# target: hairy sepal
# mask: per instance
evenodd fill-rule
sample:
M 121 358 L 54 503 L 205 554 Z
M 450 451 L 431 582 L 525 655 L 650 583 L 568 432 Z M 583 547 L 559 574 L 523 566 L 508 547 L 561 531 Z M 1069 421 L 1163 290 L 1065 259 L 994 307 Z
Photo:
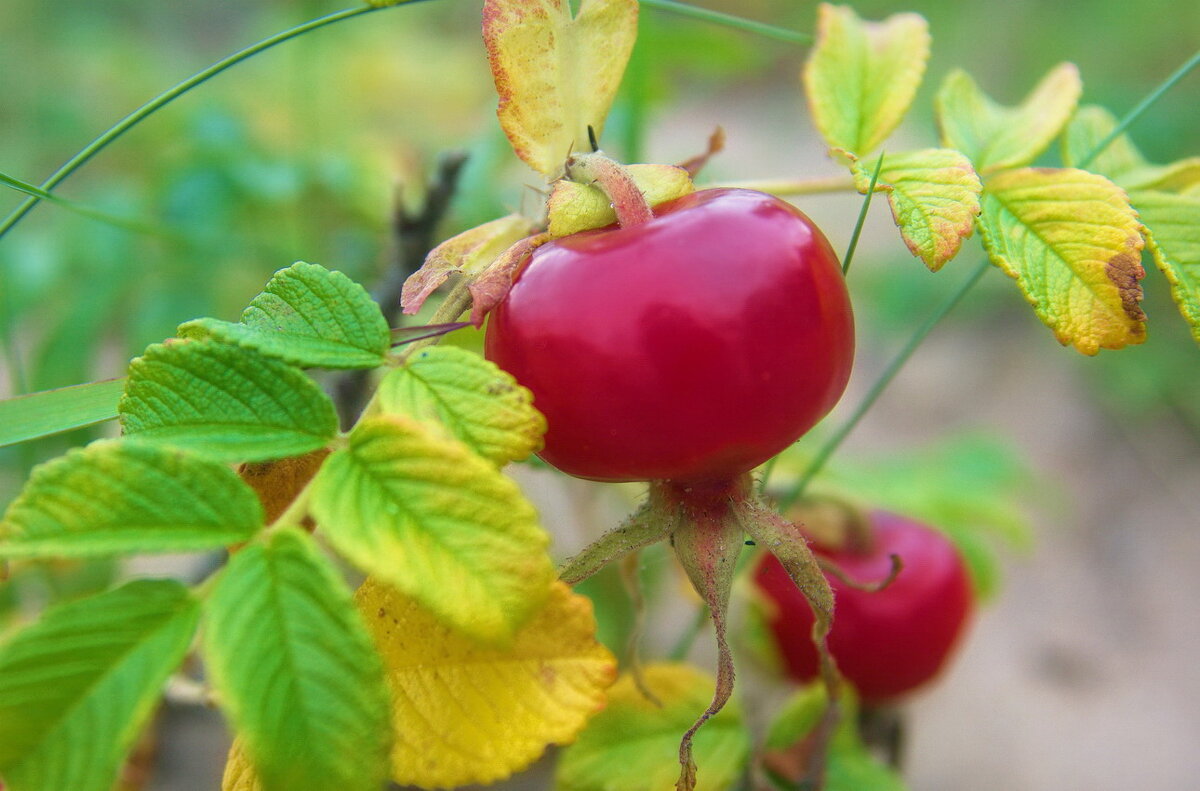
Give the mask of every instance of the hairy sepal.
M 733 498 L 728 494 L 720 494 L 685 500 L 681 504 L 684 515 L 680 526 L 673 535 L 672 540 L 677 556 L 693 585 L 709 609 L 714 627 L 718 651 L 718 668 L 716 686 L 712 702 L 681 739 L 679 754 L 681 773 L 676 785 L 677 791 L 691 791 L 696 786 L 696 767 L 692 752 L 692 743 L 696 732 L 725 706 L 733 691 L 735 680 L 733 659 L 726 635 L 728 610 L 737 558 L 743 546 L 742 529 L 732 516 Z

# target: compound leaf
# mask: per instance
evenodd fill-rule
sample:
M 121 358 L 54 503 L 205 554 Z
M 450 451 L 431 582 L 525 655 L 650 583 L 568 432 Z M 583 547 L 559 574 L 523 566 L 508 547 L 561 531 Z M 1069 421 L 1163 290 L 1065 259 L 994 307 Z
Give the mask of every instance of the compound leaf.
M 971 235 L 980 207 L 981 183 L 969 160 L 960 152 L 950 149 L 927 149 L 918 151 L 885 155 L 877 186 L 887 193 L 894 220 L 912 254 L 921 259 L 931 271 L 937 271 L 958 253 L 964 239 Z M 875 165 L 871 162 L 857 161 L 853 166 L 856 189 L 865 194 L 869 188 Z
M 312 791 L 378 791 L 386 776 L 386 757 L 391 740 L 382 667 L 342 580 L 330 563 L 321 556 L 309 535 L 287 527 L 274 533 L 266 543 L 247 546 L 232 556 L 205 604 L 205 655 L 215 686 L 252 762 L 263 791 L 280 791 L 302 788 Z
M 1200 157 L 1191 157 L 1163 166 L 1155 165 L 1146 160 L 1127 135 L 1122 134 L 1110 142 L 1087 166 L 1088 170 L 1104 175 L 1129 192 L 1140 191 L 1185 192 L 1200 186 Z M 1117 128 L 1117 119 L 1102 107 L 1091 105 L 1080 108 L 1072 119 L 1062 139 L 1063 161 L 1069 166 L 1076 166 L 1110 135 Z
M 384 412 L 405 415 L 424 422 L 431 421 L 445 426 L 451 434 L 484 458 L 499 466 L 511 461 L 520 460 L 541 449 L 546 420 L 532 405 L 532 394 L 509 375 L 477 354 L 458 347 L 436 346 L 423 349 L 410 357 L 403 366 L 390 372 L 379 385 L 379 403 Z
M 1200 196 L 1180 195 L 1162 192 L 1141 191 L 1131 193 L 1131 199 L 1145 225 L 1149 246 L 1156 264 L 1170 282 L 1172 295 L 1181 313 L 1190 326 L 1194 338 L 1200 343 Z
M 1115 349 L 1145 341 L 1145 317 L 1138 303 L 1142 299 L 1140 253 L 1143 247 L 1140 224 L 1123 191 L 1102 176 L 1075 169 L 1022 169 L 997 174 L 984 188 L 980 221 L 984 243 L 993 262 L 1015 279 L 1037 314 L 1063 345 L 1071 344 L 1083 354 L 1094 355 L 1102 348 Z
M 363 287 L 342 273 L 303 261 L 277 272 L 244 312 L 239 324 L 210 318 L 195 319 L 180 326 L 178 332 L 180 338 L 215 338 L 224 342 L 254 349 L 263 354 L 298 366 L 339 369 L 370 368 L 382 365 L 390 346 L 389 326 L 379 308 Z
M 435 435 L 411 419 L 389 416 L 365 420 L 350 434 L 348 447 L 331 454 L 312 483 L 311 512 L 334 547 L 356 565 L 417 600 L 449 625 L 483 642 L 504 643 L 539 608 L 555 574 L 546 551 L 548 537 L 538 525 L 536 513 L 513 482 L 460 442 Z
M 679 771 L 679 736 L 691 727 L 698 712 L 703 712 L 714 695 L 714 679 L 692 666 L 676 664 L 647 665 L 643 671 L 646 685 L 659 702 L 648 700 L 629 675 L 622 676 L 610 690 L 608 706 L 594 718 L 576 742 L 561 752 L 555 782 L 558 791 L 660 791 L 674 787 Z M 700 791 L 720 791 L 731 787 L 741 774 L 749 757 L 750 740 L 739 706 L 732 701 L 696 733 L 694 745 L 698 767 L 696 789 Z
M 9 791 L 47 791 L 54 788 L 75 791 L 110 791 L 123 759 L 150 714 L 168 676 L 183 659 L 195 630 L 199 608 L 183 586 L 171 581 L 140 580 L 117 589 L 50 609 L 36 622 L 14 635 L 0 647 L 0 773 Z
M 970 158 L 979 172 L 986 175 L 995 171 L 1029 164 L 1053 141 L 1071 117 L 1082 91 L 1078 69 L 1074 64 L 1063 63 L 1051 70 L 1019 106 L 1003 107 L 986 95 L 965 71 L 955 69 L 944 80 L 937 95 L 935 104 L 943 145 L 959 149 Z
M 483 34 L 499 99 L 499 121 L 518 156 L 549 179 L 558 178 L 569 154 L 589 150 L 589 126 L 599 138 L 637 36 L 637 0 L 582 0 L 573 18 L 568 0 L 485 0 L 483 15 Z
M 917 14 L 907 13 L 894 15 L 879 23 L 863 22 L 849 6 L 836 6 L 823 3 L 818 8 L 816 43 L 804 67 L 803 80 L 814 122 L 830 146 L 860 155 L 870 153 L 895 130 L 908 110 L 923 77 L 930 50 L 930 37 L 926 20 Z
M 527 767 L 550 745 L 570 742 L 605 701 L 604 691 L 615 680 L 616 660 L 596 639 L 591 603 L 558 581 L 552 584 L 547 601 L 517 633 L 510 647 L 485 647 L 458 634 L 414 600 L 369 577 L 355 595 L 383 658 L 393 703 L 392 715 L 398 736 L 392 755 L 392 779 L 400 784 L 431 788 L 495 782 Z
M 185 551 L 214 548 L 248 539 L 263 523 L 263 511 L 255 495 L 228 466 L 175 449 L 130 441 L 102 440 L 36 467 L 22 494 L 13 502 L 0 522 L 0 558 L 27 557 L 75 557 L 120 553 Z
M 177 446 L 223 461 L 256 461 L 295 455 L 321 448 L 337 434 L 338 422 L 332 402 L 308 377 L 293 367 L 249 349 L 207 340 L 152 345 L 130 365 L 127 389 L 118 407 L 125 435 Z

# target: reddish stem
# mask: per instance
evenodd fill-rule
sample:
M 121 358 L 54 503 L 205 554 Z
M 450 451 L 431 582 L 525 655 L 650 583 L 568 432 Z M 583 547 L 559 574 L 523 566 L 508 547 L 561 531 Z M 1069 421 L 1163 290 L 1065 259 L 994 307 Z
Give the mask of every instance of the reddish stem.
M 567 175 L 575 181 L 596 186 L 609 198 L 620 226 L 629 227 L 648 222 L 654 215 L 648 202 L 624 166 L 600 152 L 572 156 L 567 165 Z

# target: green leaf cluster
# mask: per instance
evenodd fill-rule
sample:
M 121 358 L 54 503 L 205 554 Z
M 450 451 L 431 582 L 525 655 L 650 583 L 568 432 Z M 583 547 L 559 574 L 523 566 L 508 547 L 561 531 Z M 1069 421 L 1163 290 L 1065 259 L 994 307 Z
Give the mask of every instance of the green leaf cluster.
M 0 562 L 230 548 L 231 559 L 195 592 L 169 581 L 140 581 L 50 610 L 0 646 L 0 775 L 13 791 L 54 788 L 107 789 L 170 674 L 175 672 L 201 624 L 201 646 L 217 699 L 231 720 L 259 789 L 375 789 L 387 779 L 392 727 L 381 662 L 336 566 L 301 526 L 316 527 L 343 558 L 421 601 L 442 621 L 475 642 L 504 645 L 548 597 L 554 574 L 534 509 L 499 468 L 540 448 L 545 425 L 525 389 L 480 357 L 460 349 L 425 348 L 407 357 L 390 352 L 391 334 L 378 307 L 363 288 L 340 273 L 302 262 L 277 273 L 236 323 L 202 318 L 180 326 L 180 338 L 154 345 L 131 363 L 118 409 L 124 437 L 102 440 L 40 466 L 0 520 Z M 385 368 L 384 385 L 352 431 L 340 433 L 333 402 L 301 368 Z M 76 414 L 94 413 L 112 394 L 94 390 L 36 399 L 42 410 L 81 402 Z M 264 525 L 267 500 L 276 520 Z

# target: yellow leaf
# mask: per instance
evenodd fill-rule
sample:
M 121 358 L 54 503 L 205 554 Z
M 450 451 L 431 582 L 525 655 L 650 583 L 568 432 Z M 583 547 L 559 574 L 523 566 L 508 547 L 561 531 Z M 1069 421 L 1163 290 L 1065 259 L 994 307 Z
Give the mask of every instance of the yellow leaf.
M 607 226 L 615 222 L 617 217 L 608 197 L 597 187 L 562 179 L 554 183 L 548 202 L 548 229 L 551 236 L 557 238 L 585 230 Z M 647 164 L 637 164 L 625 167 L 627 172 L 652 207 L 695 191 L 694 186 L 686 169 L 678 166 Z
M 221 791 L 261 791 L 262 787 L 256 772 L 245 751 L 241 740 L 236 738 L 229 751 L 223 775 Z
M 475 639 L 505 645 L 542 604 L 555 571 L 546 550 L 550 538 L 538 524 L 536 511 L 512 480 L 460 442 L 434 432 L 411 419 L 393 414 L 364 420 L 350 433 L 346 445 L 328 458 L 311 485 L 311 511 L 323 533 L 337 551 L 370 574 L 376 575 L 421 601 L 446 623 Z
M 964 154 L 951 149 L 927 149 L 913 152 L 886 154 L 876 188 L 887 192 L 894 219 L 910 251 L 924 262 L 931 271 L 937 271 L 957 254 L 964 239 L 971 235 L 980 207 L 979 198 L 982 187 L 978 176 Z M 865 194 L 869 188 L 874 167 L 873 159 L 856 162 L 853 167 L 856 189 Z
M 588 131 L 590 125 L 598 139 L 629 59 L 637 32 L 637 0 L 581 0 L 578 14 L 572 18 L 567 0 L 485 0 L 483 18 L 483 33 L 499 99 L 498 117 L 517 155 L 549 180 L 559 177 L 569 154 L 590 150 Z
M 378 389 L 378 402 L 385 413 L 404 414 L 423 421 L 433 421 L 445 426 L 453 436 L 466 444 L 479 455 L 500 467 L 509 462 L 523 459 L 542 448 L 546 424 L 544 417 L 532 406 L 532 394 L 494 364 L 473 352 L 451 346 L 435 346 L 419 351 L 385 376 Z
M 803 80 L 814 122 L 830 146 L 863 156 L 873 150 L 894 131 L 908 110 L 923 77 L 930 48 L 928 25 L 923 17 L 911 13 L 897 14 L 879 23 L 863 22 L 850 7 L 821 4 L 818 8 L 816 43 L 803 70 Z
M 1193 337 L 1200 343 L 1200 196 L 1178 195 L 1162 192 L 1135 192 L 1130 196 L 1146 227 L 1148 242 L 1156 264 L 1170 282 L 1172 295 L 1181 313 L 1190 326 Z
M 1004 172 L 991 179 L 984 188 L 980 221 L 984 242 L 993 262 L 1014 278 L 1039 317 L 1064 345 L 1071 344 L 1083 354 L 1094 355 L 1102 348 L 1115 349 L 1145 341 L 1145 317 L 1138 303 L 1142 300 L 1140 254 L 1143 247 L 1141 225 L 1124 192 L 1102 176 L 1075 169 L 1026 169 Z
M 966 154 L 982 174 L 1029 164 L 1048 146 L 1064 127 L 1075 108 L 1082 91 L 1077 66 L 1064 62 L 1051 70 L 1020 105 L 1013 107 L 999 105 L 984 93 L 966 72 L 957 69 L 946 76 L 935 99 L 936 114 L 944 146 L 956 148 Z
M 680 664 L 657 664 L 644 667 L 644 681 L 658 702 L 650 701 L 637 687 L 632 677 L 626 674 L 610 689 L 608 706 L 592 722 L 575 743 L 562 752 L 556 775 L 557 791 L 666 791 L 674 788 L 679 774 L 679 739 L 711 701 L 715 685 L 711 676 L 693 667 Z M 749 754 L 749 736 L 736 701 L 729 704 L 697 732 L 693 746 L 698 766 L 696 791 L 719 791 L 730 788 L 742 772 Z
M 589 599 L 573 593 L 564 583 L 554 582 L 547 602 L 519 632 L 508 649 L 485 648 L 448 629 L 436 616 L 395 590 L 369 578 L 356 594 L 356 600 L 384 661 L 393 701 L 393 720 L 399 735 L 392 753 L 392 774 L 396 783 L 438 788 L 499 781 L 531 764 L 551 744 L 571 743 L 590 717 L 604 706 L 605 692 L 616 676 L 615 658 L 595 640 L 595 624 Z
M 429 296 L 453 273 L 476 274 L 487 268 L 508 248 L 533 232 L 532 222 L 520 215 L 514 214 L 493 220 L 463 232 L 438 245 L 427 256 L 421 268 L 407 279 L 402 289 L 401 304 L 405 314 L 416 314 Z

